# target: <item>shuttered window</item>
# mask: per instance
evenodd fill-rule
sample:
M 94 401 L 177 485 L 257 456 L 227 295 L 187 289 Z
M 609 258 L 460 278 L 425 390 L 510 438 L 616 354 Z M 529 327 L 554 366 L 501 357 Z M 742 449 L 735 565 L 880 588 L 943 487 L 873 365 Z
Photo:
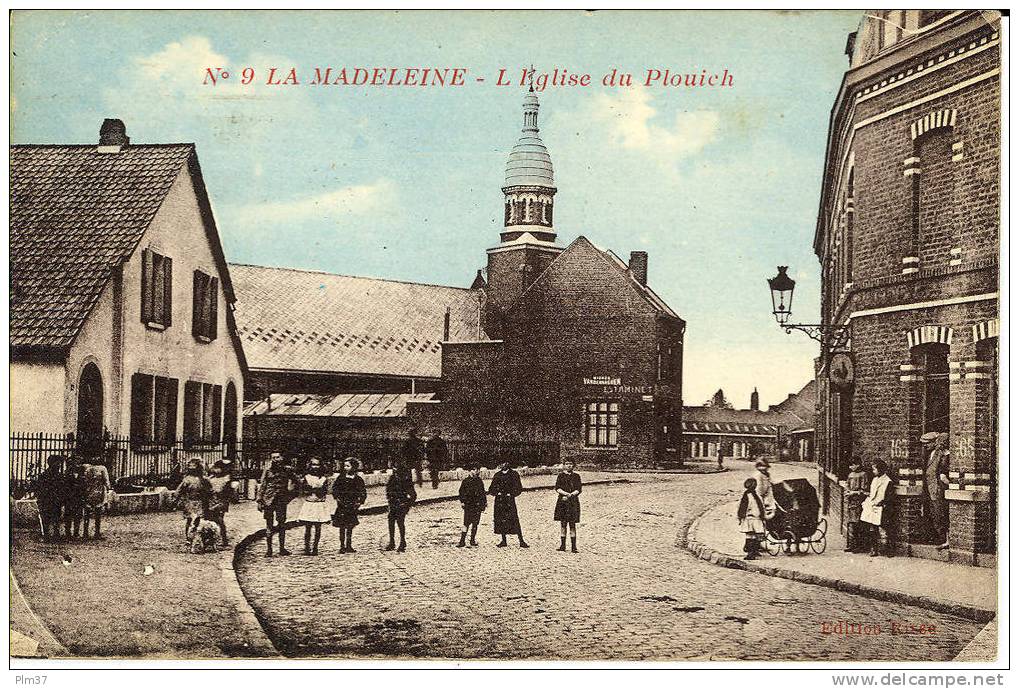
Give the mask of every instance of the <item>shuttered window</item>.
M 197 443 L 212 443 L 219 442 L 221 435 L 222 409 L 222 387 L 215 385 L 188 380 L 185 384 L 184 417 L 184 440 L 187 445 L 193 445 Z
M 136 373 L 131 378 L 131 423 L 130 432 L 132 441 L 141 444 L 169 445 L 174 442 L 176 433 L 178 381 L 175 379 Z
M 194 273 L 193 286 L 193 308 L 192 331 L 194 337 L 206 341 L 211 341 L 217 338 L 218 308 L 218 279 L 196 269 Z
M 161 329 L 169 327 L 172 322 L 172 259 L 157 253 L 149 249 L 143 249 L 142 257 L 141 321 L 147 325 Z

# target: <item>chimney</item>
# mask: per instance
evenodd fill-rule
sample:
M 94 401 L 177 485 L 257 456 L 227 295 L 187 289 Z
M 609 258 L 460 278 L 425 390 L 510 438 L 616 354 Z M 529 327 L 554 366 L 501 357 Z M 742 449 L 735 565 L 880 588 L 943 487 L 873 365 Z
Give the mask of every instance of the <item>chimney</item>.
M 451 310 L 447 306 L 444 317 L 443 336 L 443 341 L 445 342 L 449 341 L 450 335 L 450 326 Z
M 99 145 L 99 152 L 119 152 L 121 147 L 129 145 L 130 140 L 126 133 L 126 128 L 123 122 L 118 119 L 108 118 L 104 120 L 100 130 Z
M 648 260 L 648 256 L 647 252 L 641 251 L 633 251 L 630 253 L 629 270 L 636 280 L 642 285 L 647 285 Z
M 756 386 L 751 394 L 750 401 L 750 409 L 754 411 L 759 411 L 759 395 Z

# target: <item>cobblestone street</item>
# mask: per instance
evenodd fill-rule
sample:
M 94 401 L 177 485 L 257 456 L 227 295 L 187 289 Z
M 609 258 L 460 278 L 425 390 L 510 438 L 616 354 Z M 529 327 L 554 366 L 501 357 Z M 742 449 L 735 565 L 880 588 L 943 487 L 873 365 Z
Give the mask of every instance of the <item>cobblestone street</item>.
M 913 607 L 883 602 L 789 580 L 721 568 L 699 560 L 676 544 L 678 531 L 709 506 L 726 498 L 735 499 L 749 465 L 740 464 L 735 471 L 711 475 L 635 475 L 635 483 L 586 487 L 583 496 L 583 522 L 579 528 L 579 554 L 557 552 L 559 526 L 552 521 L 553 495 L 550 491 L 527 492 L 518 499 L 525 536 L 532 548 L 496 548 L 497 537 L 491 533 L 491 508 L 483 516 L 478 548 L 455 549 L 461 512 L 456 502 L 416 507 L 408 517 L 408 552 L 383 552 L 386 524 L 384 516 L 363 517 L 355 535 L 356 554 L 339 555 L 335 529 L 326 526 L 320 557 L 300 555 L 300 530 L 288 533 L 293 557 L 265 559 L 263 543 L 255 542 L 241 554 L 237 572 L 243 590 L 280 650 L 289 656 L 610 659 L 879 660 L 951 660 L 980 630 L 980 624 Z M 881 633 L 847 637 L 822 633 L 822 624 L 843 621 L 881 627 Z M 936 626 L 932 635 L 891 634 L 891 622 Z M 807 474 L 808 469 L 779 466 L 774 470 L 776 480 Z

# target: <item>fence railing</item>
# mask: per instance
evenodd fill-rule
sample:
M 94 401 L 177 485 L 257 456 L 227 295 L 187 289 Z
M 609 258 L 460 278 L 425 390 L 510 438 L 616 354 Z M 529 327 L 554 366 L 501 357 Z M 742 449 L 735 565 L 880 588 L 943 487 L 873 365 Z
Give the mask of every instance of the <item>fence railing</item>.
M 161 444 L 141 443 L 126 437 L 109 436 L 90 442 L 78 442 L 72 434 L 11 434 L 9 449 L 10 494 L 20 496 L 32 492 L 36 476 L 45 469 L 48 457 L 54 455 L 106 465 L 116 491 L 131 492 L 141 487 L 171 486 L 191 460 L 197 459 L 207 468 L 220 459 L 235 459 L 234 476 L 240 478 L 258 478 L 272 452 L 279 452 L 302 461 L 313 455 L 337 466 L 345 457 L 352 456 L 359 460 L 363 471 L 385 470 L 390 462 L 402 460 L 404 440 L 391 438 L 359 439 L 340 436 L 316 437 L 273 437 L 203 443 L 181 440 Z M 556 465 L 559 461 L 559 443 L 546 441 L 530 442 L 459 440 L 447 440 L 451 467 L 463 467 L 473 463 L 491 467 L 506 459 L 518 466 Z

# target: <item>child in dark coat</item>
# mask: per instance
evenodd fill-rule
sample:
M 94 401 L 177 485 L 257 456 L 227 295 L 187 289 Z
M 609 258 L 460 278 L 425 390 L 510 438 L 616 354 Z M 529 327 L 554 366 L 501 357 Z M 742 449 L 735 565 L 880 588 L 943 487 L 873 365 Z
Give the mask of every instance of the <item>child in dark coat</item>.
M 391 472 L 386 485 L 386 494 L 388 506 L 388 520 L 389 542 L 384 550 L 391 551 L 404 552 L 406 548 L 405 521 L 406 514 L 416 501 L 417 497 L 412 476 L 409 468 L 400 463 L 396 463 L 391 468 Z M 395 542 L 395 532 L 397 527 L 399 528 L 400 538 L 399 547 Z
M 83 466 L 76 463 L 70 467 L 66 478 L 65 489 L 64 521 L 65 529 L 65 534 L 68 539 L 72 537 L 79 538 L 82 520 L 84 515 L 86 492 Z
M 574 461 L 567 459 L 564 463 L 563 471 L 559 473 L 555 486 L 557 497 L 553 518 L 559 522 L 561 527 L 561 543 L 558 551 L 566 551 L 567 530 L 569 530 L 571 542 L 571 552 L 578 553 L 576 525 L 580 520 L 581 510 L 579 496 L 582 491 L 582 482 L 580 476 L 574 472 Z
M 59 539 L 59 531 L 65 491 L 65 479 L 63 472 L 64 457 L 60 455 L 50 455 L 47 460 L 47 468 L 38 475 L 35 488 L 36 500 L 42 528 L 42 537 L 44 541 Z
M 459 489 L 459 497 L 464 513 L 460 539 L 457 547 L 465 547 L 469 527 L 470 531 L 470 546 L 476 546 L 476 535 L 482 512 L 487 508 L 487 498 L 484 483 L 480 476 L 480 468 L 477 464 L 469 467 L 470 475 L 463 479 Z

